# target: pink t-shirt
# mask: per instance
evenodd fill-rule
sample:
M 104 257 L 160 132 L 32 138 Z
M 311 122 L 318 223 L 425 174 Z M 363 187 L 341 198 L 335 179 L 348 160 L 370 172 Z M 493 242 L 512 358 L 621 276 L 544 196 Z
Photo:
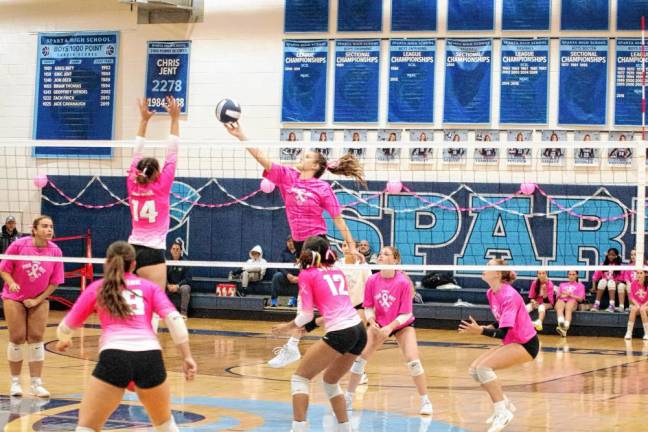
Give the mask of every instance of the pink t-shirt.
M 372 275 L 368 278 L 365 287 L 363 307 L 368 308 L 373 308 L 375 312 L 375 320 L 382 327 L 386 326 L 392 323 L 399 315 L 412 313 L 413 309 L 413 293 L 411 281 L 400 271 L 396 271 L 394 277 L 390 278 L 384 278 L 379 272 Z M 413 316 L 404 323 L 393 330 L 395 331 L 408 326 L 416 319 Z
M 529 300 L 534 299 L 539 304 L 544 303 L 544 299 L 541 293 L 541 286 L 538 286 L 538 281 L 537 279 L 532 282 L 530 287 L 529 294 Z M 553 305 L 554 303 L 554 286 L 552 281 L 548 280 L 545 284 L 546 288 L 546 296 L 550 304 Z
M 630 291 L 629 296 L 631 301 L 635 301 L 641 305 L 648 303 L 648 291 L 642 284 L 635 280 L 632 282 Z
M 116 349 L 130 351 L 144 351 L 161 349 L 159 342 L 151 324 L 153 312 L 164 318 L 176 309 L 162 289 L 152 282 L 128 273 L 125 276 L 126 289 L 122 289 L 122 295 L 131 307 L 134 314 L 127 318 L 120 318 L 112 316 L 106 309 L 100 308 L 97 304 L 97 297 L 103 283 L 103 279 L 98 280 L 89 285 L 82 293 L 64 319 L 65 324 L 72 329 L 80 327 L 95 310 L 98 314 L 102 330 L 100 341 L 100 351 L 107 349 Z
M 142 158 L 141 148 L 143 139 L 138 136 L 138 142 L 128 174 L 127 183 L 127 188 L 132 219 L 132 231 L 128 240 L 131 244 L 144 246 L 156 249 L 166 249 L 166 239 L 170 222 L 170 193 L 175 174 L 177 159 L 177 150 L 179 138 L 173 134 L 170 138 L 164 165 L 158 178 L 155 182 L 144 185 L 137 183 L 135 179 L 138 173 L 137 165 Z
M 327 230 L 326 223 L 322 214 L 325 209 L 333 219 L 341 214 L 339 203 L 329 183 L 318 178 L 300 179 L 300 172 L 293 168 L 273 163 L 270 171 L 264 171 L 263 176 L 274 183 L 278 187 L 286 206 L 286 214 L 293 239 L 297 241 L 303 241 L 312 236 L 326 234 Z
M 3 287 L 2 298 L 21 302 L 27 299 L 32 299 L 43 293 L 49 285 L 61 285 L 64 281 L 64 266 L 62 262 L 55 262 L 16 260 L 6 260 L 0 262 L 0 271 L 10 273 L 15 282 L 21 287 L 18 292 L 9 292 L 9 286 L 5 283 Z M 11 255 L 23 255 L 61 257 L 62 253 L 57 245 L 49 240 L 46 247 L 40 248 L 33 245 L 33 240 L 31 236 L 17 239 L 7 249 L 5 253 Z
M 489 287 L 487 294 L 488 301 L 492 312 L 500 328 L 510 328 L 503 340 L 503 345 L 514 343 L 523 344 L 529 341 L 537 334 L 526 308 L 526 306 L 520 294 L 512 287 L 508 284 L 503 284 L 496 293 Z
M 626 283 L 628 284 L 632 284 L 632 282 L 636 281 L 636 271 L 634 270 L 627 270 L 623 272 L 622 280 Z M 635 263 L 631 263 L 628 265 L 632 265 Z
M 343 273 L 340 269 L 332 267 L 325 267 L 319 268 L 311 267 L 300 272 L 298 278 L 300 305 L 300 310 L 304 312 L 312 312 L 316 306 L 324 319 L 326 331 L 336 331 L 352 327 L 361 323 L 361 319 L 351 303 L 348 290 L 348 283 Z
M 585 288 L 583 284 L 579 282 L 564 282 L 559 285 L 557 293 L 557 298 L 566 301 L 567 299 L 567 295 L 574 295 L 580 299 L 577 301 L 582 301 L 585 297 Z M 572 297 L 568 299 L 573 300 Z
M 616 273 L 612 270 L 606 271 L 597 270 L 594 274 L 592 278 L 592 282 L 596 282 L 602 279 L 607 280 L 607 281 L 612 280 L 616 282 L 625 282 L 625 271 L 618 271 L 616 276 L 614 273 Z M 601 263 L 601 265 L 606 265 L 605 263 Z M 617 265 L 615 264 L 608 264 L 611 265 Z

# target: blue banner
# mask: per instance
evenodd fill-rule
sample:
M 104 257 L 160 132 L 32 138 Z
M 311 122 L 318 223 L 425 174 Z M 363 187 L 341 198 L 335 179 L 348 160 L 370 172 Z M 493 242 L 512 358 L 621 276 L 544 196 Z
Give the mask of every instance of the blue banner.
M 324 122 L 326 114 L 327 57 L 328 49 L 328 43 L 325 39 L 315 41 L 284 41 L 284 63 L 282 109 L 281 122 Z
M 503 0 L 502 25 L 502 30 L 549 30 L 550 26 L 550 0 Z
M 460 30 L 494 30 L 494 0 L 452 0 L 448 2 L 448 16 L 447 23 L 449 31 Z
M 334 122 L 378 122 L 380 40 L 338 40 L 336 42 L 335 55 L 336 65 L 335 80 L 334 115 Z
M 369 0 L 339 0 L 338 5 L 338 31 L 374 31 L 378 32 L 382 30 L 382 5 L 383 1 Z
M 191 41 L 148 41 L 148 55 L 146 79 L 146 96 L 149 110 L 156 112 L 165 112 L 165 98 L 172 95 L 180 105 L 182 115 L 187 113 L 187 99 Z
M 76 32 L 74 33 L 39 33 L 38 37 L 36 94 L 33 137 L 37 139 L 52 140 L 112 140 L 114 109 L 116 72 L 119 43 L 119 32 Z M 36 147 L 33 154 L 37 157 L 110 157 L 112 153 L 110 148 L 68 147 Z
M 285 33 L 296 32 L 328 32 L 329 16 L 329 0 L 285 0 L 284 29 Z
M 502 39 L 500 103 L 500 122 L 511 124 L 547 124 L 548 88 L 549 45 L 548 38 L 538 39 Z
M 474 40 L 466 40 L 448 39 L 446 43 L 446 56 L 444 110 L 443 122 L 448 123 L 486 123 L 490 122 L 491 86 L 491 58 L 492 44 L 490 39 Z
M 561 30 L 609 30 L 609 0 L 562 0 L 561 13 Z
M 392 5 L 391 16 L 392 20 L 391 27 L 392 31 L 437 31 L 437 0 L 392 0 Z
M 435 39 L 392 39 L 390 43 L 389 107 L 388 122 L 430 123 L 434 121 L 433 115 L 434 91 L 435 48 Z
M 616 68 L 615 101 L 615 125 L 641 125 L 642 121 L 642 74 L 641 43 L 641 39 L 618 39 L 616 49 Z
M 608 39 L 560 39 L 560 73 L 559 96 L 559 109 L 558 124 L 569 124 L 602 125 L 606 123 L 607 89 L 607 71 Z
M 617 0 L 617 30 L 641 30 L 641 17 L 644 16 L 648 22 L 648 0 Z

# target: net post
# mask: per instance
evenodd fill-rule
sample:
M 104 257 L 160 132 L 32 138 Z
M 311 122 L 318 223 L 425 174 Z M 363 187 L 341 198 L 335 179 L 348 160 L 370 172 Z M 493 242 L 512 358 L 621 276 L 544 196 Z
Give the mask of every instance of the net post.
M 641 16 L 641 48 L 642 70 L 642 102 L 641 106 L 642 112 L 642 135 L 637 154 L 638 167 L 637 188 L 636 236 L 636 243 L 635 247 L 636 255 L 636 264 L 638 268 L 642 267 L 645 260 L 645 227 L 646 205 L 646 106 L 646 95 L 645 91 L 646 85 L 646 74 L 645 59 L 646 55 L 645 48 L 645 16 Z

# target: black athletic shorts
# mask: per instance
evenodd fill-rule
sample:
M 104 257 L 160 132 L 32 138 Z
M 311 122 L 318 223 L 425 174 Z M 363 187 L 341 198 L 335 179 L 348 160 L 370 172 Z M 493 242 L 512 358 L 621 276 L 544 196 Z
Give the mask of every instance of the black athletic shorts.
M 534 360 L 537 356 L 539 352 L 540 347 L 538 335 L 537 337 L 537 333 L 534 337 L 527 342 L 521 345 L 527 350 L 527 351 L 531 356 Z
M 362 322 L 352 327 L 336 331 L 329 332 L 324 335 L 323 340 L 331 347 L 342 354 L 350 353 L 356 355 L 360 355 L 367 344 L 367 332 Z
M 393 331 L 389 334 L 389 337 L 391 337 L 397 334 L 402 330 L 409 327 L 414 327 L 414 322 L 411 323 L 403 327 Z
M 301 253 L 305 240 L 303 241 L 297 241 L 293 240 L 294 245 L 296 250 L 296 253 L 295 253 L 298 259 L 301 255 Z M 326 239 L 326 235 L 324 234 L 317 235 L 322 238 Z
M 363 310 L 365 309 L 362 302 L 354 306 L 354 309 L 359 310 Z
M 101 351 L 98 362 L 93 372 L 93 376 L 98 379 L 114 386 L 125 389 L 132 380 L 137 387 L 144 389 L 153 388 L 158 386 L 165 382 L 166 378 L 166 371 L 161 350 L 137 351 L 128 351 L 111 349 Z
M 166 262 L 165 255 L 165 251 L 161 249 L 154 249 L 149 247 L 138 245 L 131 245 L 134 247 L 136 254 L 136 266 L 135 273 L 139 269 L 145 267 L 158 264 L 162 264 Z

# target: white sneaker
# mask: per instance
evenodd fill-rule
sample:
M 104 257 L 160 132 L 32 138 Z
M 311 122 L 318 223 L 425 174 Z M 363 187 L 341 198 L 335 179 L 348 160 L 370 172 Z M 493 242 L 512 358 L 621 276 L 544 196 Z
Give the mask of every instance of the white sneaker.
M 433 407 L 430 401 L 426 399 L 426 401 L 422 403 L 419 413 L 421 415 L 432 415 L 433 413 Z
M 32 395 L 42 398 L 49 398 L 50 396 L 50 392 L 46 389 L 43 387 L 42 382 L 39 378 L 38 380 L 33 380 L 31 385 L 30 387 Z
M 352 411 L 353 409 L 353 397 L 351 394 L 347 393 L 344 394 L 346 409 L 348 411 Z
M 23 395 L 23 391 L 19 380 L 13 380 L 12 378 L 11 382 L 10 391 L 10 396 L 13 397 L 20 397 Z
M 304 432 L 308 431 L 308 424 L 306 421 L 302 422 L 293 421 L 292 423 L 292 427 L 291 432 Z
M 494 418 L 490 428 L 489 427 L 488 432 L 499 432 L 503 430 L 512 420 L 514 416 L 512 412 L 506 409 L 496 414 Z
M 644 342 L 645 341 L 648 341 L 648 333 L 645 333 L 643 337 Z
M 368 376 L 366 373 L 363 373 L 359 382 L 359 385 L 367 385 L 369 381 Z
M 630 332 L 626 332 L 625 337 L 624 335 L 624 339 L 629 340 L 633 339 L 632 338 L 632 333 Z
M 514 413 L 516 412 L 516 408 L 515 406 L 510 400 L 506 399 L 507 403 L 506 407 L 510 412 Z M 495 411 L 486 421 L 486 424 L 491 424 L 496 416 L 496 415 Z
M 268 366 L 275 368 L 282 368 L 300 359 L 301 355 L 298 348 L 294 348 L 287 344 L 281 347 L 277 347 L 273 350 L 274 358 L 268 361 Z

